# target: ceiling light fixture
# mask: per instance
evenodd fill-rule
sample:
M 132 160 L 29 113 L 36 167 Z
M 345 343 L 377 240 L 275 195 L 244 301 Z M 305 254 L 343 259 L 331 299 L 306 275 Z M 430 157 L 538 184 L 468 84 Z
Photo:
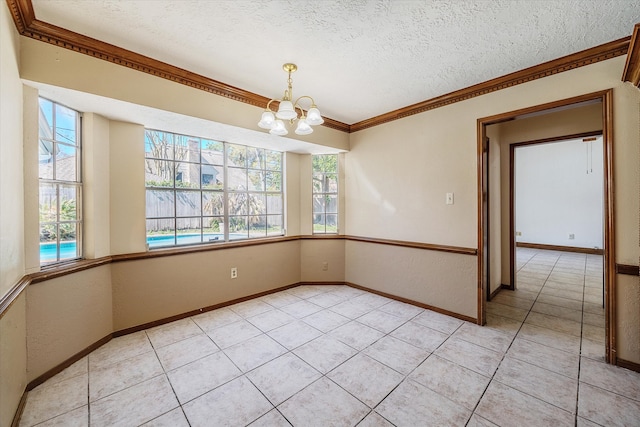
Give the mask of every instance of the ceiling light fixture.
M 296 119 L 298 121 L 295 133 L 299 135 L 307 135 L 313 132 L 312 126 L 323 124 L 324 121 L 313 99 L 309 96 L 301 96 L 293 103 L 291 74 L 297 70 L 297 66 L 292 63 L 287 63 L 283 65 L 284 71 L 288 73 L 288 89 L 285 91 L 282 99 L 272 99 L 268 102 L 265 110 L 258 125 L 261 128 L 268 129 L 270 134 L 282 136 L 287 135 L 288 131 L 284 121 L 288 120 L 291 125 Z M 300 101 L 307 98 L 311 102 L 309 110 L 305 114 L 305 110 L 300 106 Z M 279 101 L 278 111 L 275 112 L 270 109 L 270 104 L 275 101 Z M 298 116 L 296 109 L 300 109 L 300 116 Z

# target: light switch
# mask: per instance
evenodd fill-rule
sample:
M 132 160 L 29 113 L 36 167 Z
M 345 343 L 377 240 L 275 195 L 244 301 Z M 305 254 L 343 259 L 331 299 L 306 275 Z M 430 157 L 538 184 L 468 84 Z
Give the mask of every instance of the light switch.
M 446 204 L 449 205 L 453 205 L 454 203 L 454 193 L 446 193 Z

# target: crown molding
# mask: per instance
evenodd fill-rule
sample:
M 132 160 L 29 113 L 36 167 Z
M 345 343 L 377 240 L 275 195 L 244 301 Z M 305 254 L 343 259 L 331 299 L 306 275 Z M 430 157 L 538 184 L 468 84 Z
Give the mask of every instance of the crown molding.
M 481 83 L 418 103 L 371 118 L 351 125 L 350 130 L 354 132 L 409 116 L 455 103 L 542 78 L 623 55 L 627 53 L 630 37 L 626 37 L 572 54 Z
M 36 19 L 31 0 L 6 0 L 14 20 L 17 29 L 20 35 L 71 50 L 135 70 L 224 97 L 251 105 L 264 108 L 271 99 L 221 82 L 128 50 Z M 349 132 L 349 125 L 325 116 L 323 126 L 345 132 Z
M 10 11 L 19 34 L 23 35 L 35 19 L 35 15 L 31 0 L 5 0 Z
M 232 86 L 163 62 L 65 29 L 36 19 L 31 0 L 6 0 L 20 35 L 48 43 L 142 72 L 237 101 L 260 107 L 265 106 L 269 98 Z M 591 48 L 459 90 L 358 122 L 351 125 L 326 117 L 323 126 L 348 133 L 354 132 L 466 100 L 489 93 L 559 73 L 606 60 L 630 53 L 622 80 L 630 81 L 636 85 L 640 84 L 640 41 L 638 41 L 639 23 L 634 30 L 634 35 Z
M 627 59 L 623 73 L 622 80 L 630 82 L 635 86 L 640 87 L 640 23 L 634 26 L 634 30 L 630 41 Z

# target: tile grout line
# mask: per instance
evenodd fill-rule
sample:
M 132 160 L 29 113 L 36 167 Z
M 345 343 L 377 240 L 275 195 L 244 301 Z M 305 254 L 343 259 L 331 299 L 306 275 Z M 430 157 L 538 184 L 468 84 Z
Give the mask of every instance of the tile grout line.
M 546 283 L 558 262 L 560 258 L 559 255 L 543 283 L 543 284 L 538 293 L 534 302 L 529 309 L 527 314 L 521 323 L 516 333 L 513 337 L 509 346 L 505 351 L 499 363 L 491 377 L 491 378 L 477 402 L 472 412 L 472 417 L 476 412 L 477 408 L 482 400 L 489 386 L 495 381 L 501 384 L 501 382 L 495 379 L 495 377 L 502 363 L 507 356 L 507 354 L 525 323 L 526 319 L 532 311 L 534 306 L 538 299 Z M 512 388 L 535 399 L 537 399 L 549 404 L 550 403 L 524 392 L 505 384 L 506 387 Z M 535 256 L 534 254 L 518 271 L 519 271 L 532 261 Z M 568 412 L 562 408 L 552 404 L 551 405 L 563 411 Z M 574 419 L 577 423 L 577 410 Z M 466 425 L 470 422 L 471 417 L 469 418 Z M 481 417 L 478 413 L 477 415 Z
M 582 278 L 583 284 L 582 304 L 580 328 L 580 345 L 578 349 L 578 372 L 576 380 L 576 402 L 574 414 L 574 426 L 577 426 L 578 414 L 579 390 L 580 366 L 581 359 L 582 339 L 583 318 L 584 302 L 584 273 L 586 270 L 586 256 L 585 259 L 585 266 L 583 270 Z M 557 260 L 552 269 L 549 276 L 551 275 L 562 255 L 560 255 Z M 546 281 L 541 290 L 546 286 Z
M 469 419 L 466 424 L 467 426 L 471 419 L 476 412 L 479 405 L 486 393 L 486 392 L 493 381 L 500 382 L 494 379 L 502 363 L 506 357 L 508 352 L 523 326 L 527 316 L 531 312 L 532 308 L 536 301 L 541 291 L 542 287 L 541 287 L 536 296 L 534 302 L 529 309 L 527 314 L 520 324 L 519 328 L 513 336 L 509 345 L 505 351 L 501 359 L 496 368 L 491 376 L 489 381 L 477 401 L 472 411 Z M 522 270 L 535 256 L 534 254 L 518 271 Z M 547 279 L 550 274 L 550 272 L 547 276 Z M 477 415 L 481 417 L 478 413 Z M 494 421 L 488 420 L 492 422 Z M 516 274 L 517 277 L 517 271 Z
M 90 389 L 91 373 L 89 359 L 90 355 L 91 354 L 87 355 L 87 362 L 86 360 L 87 366 L 87 426 L 91 427 L 91 410 L 90 393 Z
M 575 418 L 575 426 L 577 427 L 578 420 L 579 406 L 580 384 L 582 357 L 583 336 L 584 330 L 584 317 L 585 295 L 586 276 L 587 262 L 587 257 L 585 257 L 585 262 L 583 278 L 582 312 L 581 320 L 580 337 L 580 342 L 578 362 L 578 373 L 576 393 Z

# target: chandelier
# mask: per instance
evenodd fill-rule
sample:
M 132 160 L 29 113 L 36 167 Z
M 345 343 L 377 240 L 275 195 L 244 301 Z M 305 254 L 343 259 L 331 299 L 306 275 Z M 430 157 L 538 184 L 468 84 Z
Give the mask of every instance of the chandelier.
M 272 99 L 268 102 L 265 110 L 262 114 L 261 119 L 258 124 L 259 128 L 268 129 L 270 134 L 282 136 L 287 135 L 288 131 L 284 122 L 288 120 L 291 125 L 297 120 L 297 125 L 295 131 L 296 135 L 307 135 L 313 132 L 312 126 L 319 125 L 324 122 L 319 110 L 310 96 L 301 96 L 293 103 L 291 74 L 297 70 L 297 66 L 292 63 L 287 63 L 283 65 L 284 71 L 288 73 L 288 89 L 285 91 L 282 99 Z M 305 116 L 305 111 L 300 104 L 300 100 L 310 100 L 310 106 Z M 270 104 L 275 101 L 279 101 L 278 111 L 275 112 L 270 109 Z M 300 112 L 300 116 L 298 116 L 297 108 Z

